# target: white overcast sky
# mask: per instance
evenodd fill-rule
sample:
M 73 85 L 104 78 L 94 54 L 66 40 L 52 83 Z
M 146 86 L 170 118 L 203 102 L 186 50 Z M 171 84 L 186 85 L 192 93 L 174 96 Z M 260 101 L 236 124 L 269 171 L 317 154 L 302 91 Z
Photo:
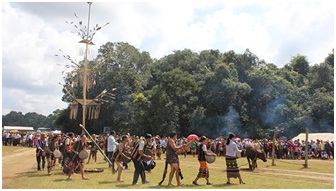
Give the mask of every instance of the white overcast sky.
M 209 49 L 217 49 L 222 52 L 233 50 L 237 53 L 243 53 L 247 48 L 261 59 L 281 67 L 288 63 L 292 57 L 298 54 L 306 56 L 311 65 L 322 63 L 334 47 L 334 1 L 255 1 L 251 0 L 193 1 L 176 1 L 160 0 L 158 1 L 132 1 L 94 2 L 91 7 L 90 28 L 97 24 L 101 26 L 108 22 L 111 23 L 95 34 L 93 41 L 96 45 L 91 47 L 89 60 L 95 57 L 100 46 L 108 42 L 127 42 L 142 51 L 148 51 L 152 58 L 160 58 L 171 53 L 175 50 L 190 49 L 196 52 Z M 62 86 L 58 84 L 64 82 L 62 72 L 69 63 L 65 58 L 53 56 L 57 54 L 62 55 L 59 49 L 78 61 L 84 58 L 79 51 L 85 47 L 79 43 L 80 37 L 74 34 L 75 29 L 73 25 L 68 24 L 64 21 L 78 21 L 74 13 L 87 25 L 89 5 L 85 2 L 76 2 L 72 3 L 62 2 L 51 3 L 47 2 L 2 2 L 2 114 L 6 115 L 11 111 L 26 113 L 31 112 L 48 115 L 57 109 L 65 109 L 68 104 L 61 101 L 62 93 Z

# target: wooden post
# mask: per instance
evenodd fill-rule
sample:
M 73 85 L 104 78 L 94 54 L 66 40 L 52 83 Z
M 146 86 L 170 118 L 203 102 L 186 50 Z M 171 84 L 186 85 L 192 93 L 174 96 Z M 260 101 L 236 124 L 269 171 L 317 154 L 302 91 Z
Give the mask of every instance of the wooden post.
M 309 132 L 308 134 L 308 128 L 306 128 L 306 132 L 305 147 L 305 164 L 303 164 L 304 168 L 308 168 L 308 136 Z
M 275 159 L 275 147 L 276 135 L 276 131 L 278 130 L 274 130 L 273 138 L 272 151 L 272 166 L 275 166 L 275 161 L 274 163 Z

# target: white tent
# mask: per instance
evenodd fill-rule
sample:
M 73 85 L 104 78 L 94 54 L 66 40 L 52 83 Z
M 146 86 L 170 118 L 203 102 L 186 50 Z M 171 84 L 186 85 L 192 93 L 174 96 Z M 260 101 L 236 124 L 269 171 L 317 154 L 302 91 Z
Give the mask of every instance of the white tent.
M 11 131 L 11 130 L 26 131 L 34 131 L 34 128 L 33 127 L 21 126 L 4 126 L 3 129 L 4 130 L 7 132 Z
M 308 141 L 314 140 L 315 142 L 318 138 L 318 140 L 328 141 L 326 140 L 333 141 L 334 141 L 334 134 L 332 133 L 309 133 L 308 136 Z M 301 140 L 299 141 L 304 140 L 306 139 L 306 133 L 300 133 L 300 134 L 293 138 L 292 137 L 292 141 L 299 139 Z

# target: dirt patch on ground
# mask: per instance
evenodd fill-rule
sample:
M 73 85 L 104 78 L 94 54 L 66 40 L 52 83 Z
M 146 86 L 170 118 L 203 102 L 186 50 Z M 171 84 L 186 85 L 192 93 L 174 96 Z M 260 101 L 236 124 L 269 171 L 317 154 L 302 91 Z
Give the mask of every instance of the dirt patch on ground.
M 9 155 L 3 155 L 2 158 L 2 187 L 3 189 L 5 185 L 12 184 L 15 179 L 13 178 L 19 174 L 24 173 L 30 171 L 36 166 L 36 171 L 37 169 L 37 164 L 35 154 L 36 149 L 32 148 L 22 147 L 22 148 L 15 151 Z

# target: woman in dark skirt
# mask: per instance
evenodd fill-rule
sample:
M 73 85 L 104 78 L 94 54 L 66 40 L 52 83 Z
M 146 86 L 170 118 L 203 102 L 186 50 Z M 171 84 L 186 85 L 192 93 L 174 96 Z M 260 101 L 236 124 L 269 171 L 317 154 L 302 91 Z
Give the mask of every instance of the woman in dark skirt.
M 238 152 L 242 152 L 242 150 L 239 150 L 235 142 L 234 141 L 235 136 L 233 133 L 229 133 L 229 134 L 226 145 L 226 163 L 227 171 L 227 184 L 231 184 L 230 179 L 231 178 L 238 178 L 240 184 L 245 184 L 245 183 L 242 179 L 240 173 L 237 161 L 237 158 L 236 153 Z

